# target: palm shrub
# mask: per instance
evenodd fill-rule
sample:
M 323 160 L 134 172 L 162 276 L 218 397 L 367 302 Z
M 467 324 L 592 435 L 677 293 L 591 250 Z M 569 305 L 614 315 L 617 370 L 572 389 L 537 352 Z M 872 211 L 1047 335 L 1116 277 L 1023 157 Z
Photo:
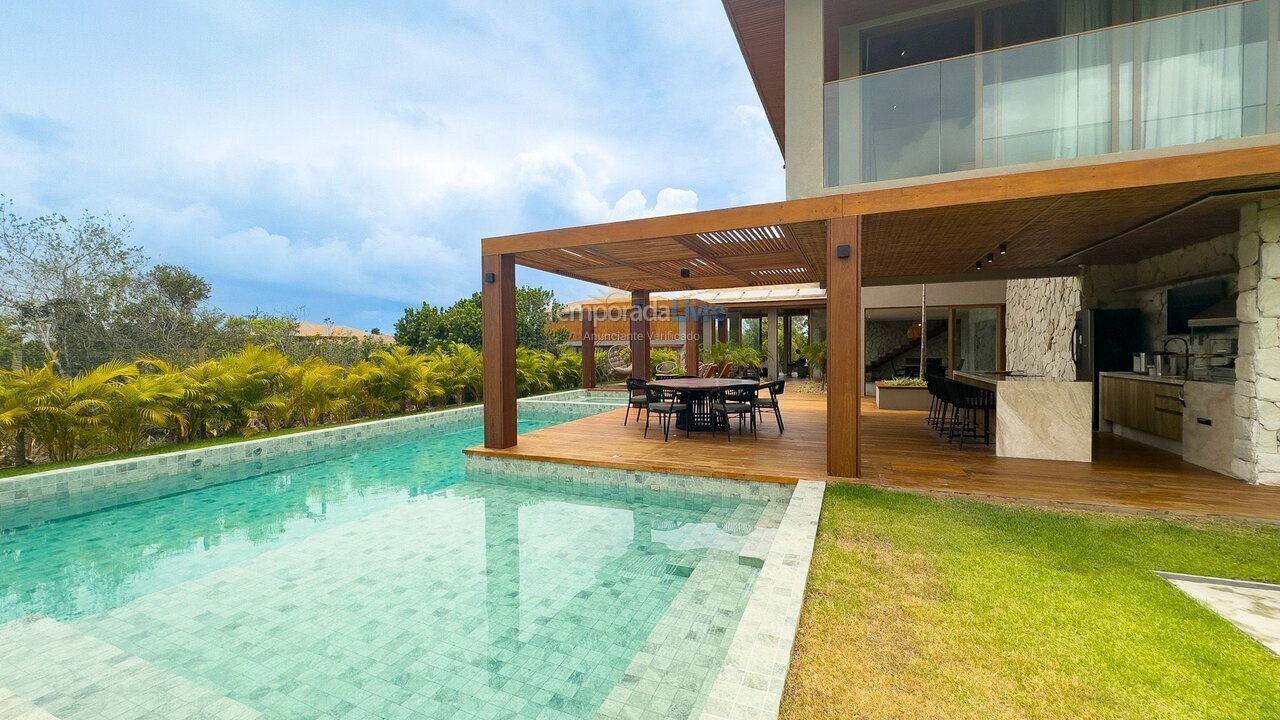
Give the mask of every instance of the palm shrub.
M 136 375 L 130 382 L 118 382 L 111 385 L 104 399 L 105 403 L 101 417 L 101 430 L 106 445 L 114 452 L 126 452 L 139 449 L 147 443 L 153 432 L 165 428 L 174 417 L 176 405 L 184 397 L 184 387 L 179 374 L 153 373 Z
M 362 415 L 370 418 L 377 417 L 386 412 L 389 405 L 377 392 L 375 386 L 378 369 L 377 365 L 367 360 L 358 362 L 349 368 L 346 373 L 347 381 L 346 395 L 350 402 L 349 406 Z
M 705 350 L 704 357 L 706 362 L 722 366 L 730 359 L 732 348 L 730 344 L 726 342 L 714 342 Z
M 552 360 L 552 374 L 554 378 L 554 384 L 556 389 L 564 390 L 578 387 L 582 379 L 582 355 L 579 351 L 564 347 Z
M 213 390 L 220 398 L 217 432 L 221 434 L 244 434 L 254 421 L 277 416 L 288 409 L 288 401 L 282 390 L 287 380 L 290 363 L 287 357 L 277 349 L 258 345 L 247 345 L 242 350 L 225 355 L 219 361 L 226 370 L 213 380 Z
M 428 378 L 426 372 L 427 356 L 414 354 L 406 347 L 396 346 L 389 349 L 377 351 L 371 354 L 372 371 L 369 377 L 372 391 L 402 413 L 440 392 L 438 385 L 434 385 L 436 378 Z
M 760 351 L 753 347 L 738 345 L 734 345 L 729 348 L 728 359 L 738 368 L 739 372 L 747 368 L 757 368 L 761 365 L 762 359 Z
M 595 351 L 595 379 L 597 385 L 602 385 L 606 383 L 610 380 L 610 376 L 609 369 L 607 365 L 607 353 L 601 350 Z
M 347 396 L 346 373 L 342 367 L 313 356 L 289 368 L 286 374 L 288 403 L 290 420 L 305 426 L 313 426 L 345 416 L 346 409 L 352 403 L 351 398 Z
M 94 430 L 102 423 L 114 384 L 126 378 L 136 377 L 138 369 L 135 364 L 112 361 L 68 378 L 62 378 L 48 385 L 43 393 L 29 397 L 27 411 L 28 425 L 32 438 L 46 450 L 51 460 L 57 461 L 73 459 L 83 450 L 91 447 L 96 439 Z M 54 373 L 53 360 L 46 364 L 45 373 Z
M 518 395 L 527 395 L 545 391 L 554 387 L 553 370 L 554 356 L 549 352 L 522 347 L 516 349 L 515 363 L 516 367 L 516 383 Z
M 43 398 L 47 397 L 63 379 L 55 370 L 54 364 L 51 360 L 42 367 L 0 372 L 0 431 L 7 440 L 13 443 L 13 457 L 16 465 L 25 465 L 29 456 L 28 447 L 31 442 L 32 407 Z
M 799 349 L 799 353 L 806 361 L 810 369 L 811 378 L 816 370 L 821 376 L 821 383 L 825 387 L 826 381 L 825 366 L 827 355 L 827 343 L 813 340 Z

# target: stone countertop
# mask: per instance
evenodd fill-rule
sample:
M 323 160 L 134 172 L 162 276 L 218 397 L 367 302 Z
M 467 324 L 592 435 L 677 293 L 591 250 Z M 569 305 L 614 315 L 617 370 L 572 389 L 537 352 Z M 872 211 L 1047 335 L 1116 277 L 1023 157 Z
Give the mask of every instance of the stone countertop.
M 1099 377 L 1109 377 L 1133 380 L 1180 386 L 1185 384 L 1186 380 L 1180 377 L 1171 377 L 1153 376 L 1131 372 L 1117 371 L 1108 371 L 1099 373 Z
M 1063 380 L 1042 375 L 1030 375 L 1014 372 L 957 371 L 956 371 L 952 375 L 956 380 L 967 381 L 973 384 L 993 385 L 997 383 L 1012 382 L 1032 382 L 1047 383 L 1076 382 L 1072 380 Z

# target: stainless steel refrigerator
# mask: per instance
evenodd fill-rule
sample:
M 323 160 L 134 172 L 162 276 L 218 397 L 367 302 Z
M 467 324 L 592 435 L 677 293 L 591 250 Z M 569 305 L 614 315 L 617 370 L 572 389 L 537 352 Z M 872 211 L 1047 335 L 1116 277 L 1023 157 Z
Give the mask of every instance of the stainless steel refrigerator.
M 1106 371 L 1132 371 L 1132 354 L 1146 350 L 1146 342 L 1143 318 L 1140 310 L 1134 309 L 1078 310 L 1072 341 L 1072 357 L 1075 365 L 1077 381 L 1093 382 L 1093 428 L 1098 429 L 1099 395 L 1098 373 Z

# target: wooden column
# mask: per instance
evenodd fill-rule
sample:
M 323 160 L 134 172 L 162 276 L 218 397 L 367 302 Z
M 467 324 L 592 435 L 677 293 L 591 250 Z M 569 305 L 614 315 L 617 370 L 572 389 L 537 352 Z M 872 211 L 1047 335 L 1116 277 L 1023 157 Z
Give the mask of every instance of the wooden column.
M 827 420 L 827 467 L 829 476 L 858 477 L 860 470 L 860 423 L 861 379 L 863 375 L 861 329 L 861 216 L 827 221 L 827 373 L 828 395 Z
M 632 309 L 630 321 L 630 344 L 632 367 L 631 376 L 650 380 L 650 342 L 648 316 L 649 298 L 649 292 L 641 290 L 632 290 Z
M 584 304 L 582 311 L 582 331 L 581 350 L 582 366 L 581 370 L 582 376 L 582 388 L 596 388 L 595 349 L 595 320 L 594 313 Z
M 700 359 L 699 355 L 701 332 L 701 318 L 690 308 L 686 308 L 684 345 L 685 343 L 685 360 L 684 375 L 699 376 L 698 368 Z
M 483 356 L 484 364 L 484 425 L 485 447 L 499 449 L 517 445 L 516 380 L 515 356 L 516 346 L 516 325 L 514 259 L 512 254 L 482 256 L 482 269 Z

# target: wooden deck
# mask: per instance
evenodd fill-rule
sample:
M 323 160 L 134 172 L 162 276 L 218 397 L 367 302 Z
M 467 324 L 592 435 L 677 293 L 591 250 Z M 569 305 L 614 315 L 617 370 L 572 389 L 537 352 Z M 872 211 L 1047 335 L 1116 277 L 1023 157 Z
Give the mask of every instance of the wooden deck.
M 862 477 L 857 480 L 830 478 L 825 475 L 826 399 L 823 395 L 789 394 L 782 399 L 787 431 L 780 437 L 770 416 L 760 427 L 760 438 L 699 435 L 687 439 L 673 430 L 671 442 L 663 443 L 660 429 L 651 428 L 648 440 L 641 437 L 643 424 L 623 426 L 621 409 L 519 436 L 519 446 L 506 450 L 470 449 L 466 452 L 553 462 L 790 483 L 807 477 L 835 482 L 856 482 L 909 491 L 974 495 L 1013 500 L 1127 510 L 1212 515 L 1280 522 L 1280 488 L 1253 486 L 1184 462 L 1177 456 L 1107 434 L 1095 435 L 1094 463 L 1081 463 L 997 458 L 990 448 L 967 445 L 962 452 L 938 438 L 926 425 L 921 412 L 879 411 L 870 399 L 863 402 Z

